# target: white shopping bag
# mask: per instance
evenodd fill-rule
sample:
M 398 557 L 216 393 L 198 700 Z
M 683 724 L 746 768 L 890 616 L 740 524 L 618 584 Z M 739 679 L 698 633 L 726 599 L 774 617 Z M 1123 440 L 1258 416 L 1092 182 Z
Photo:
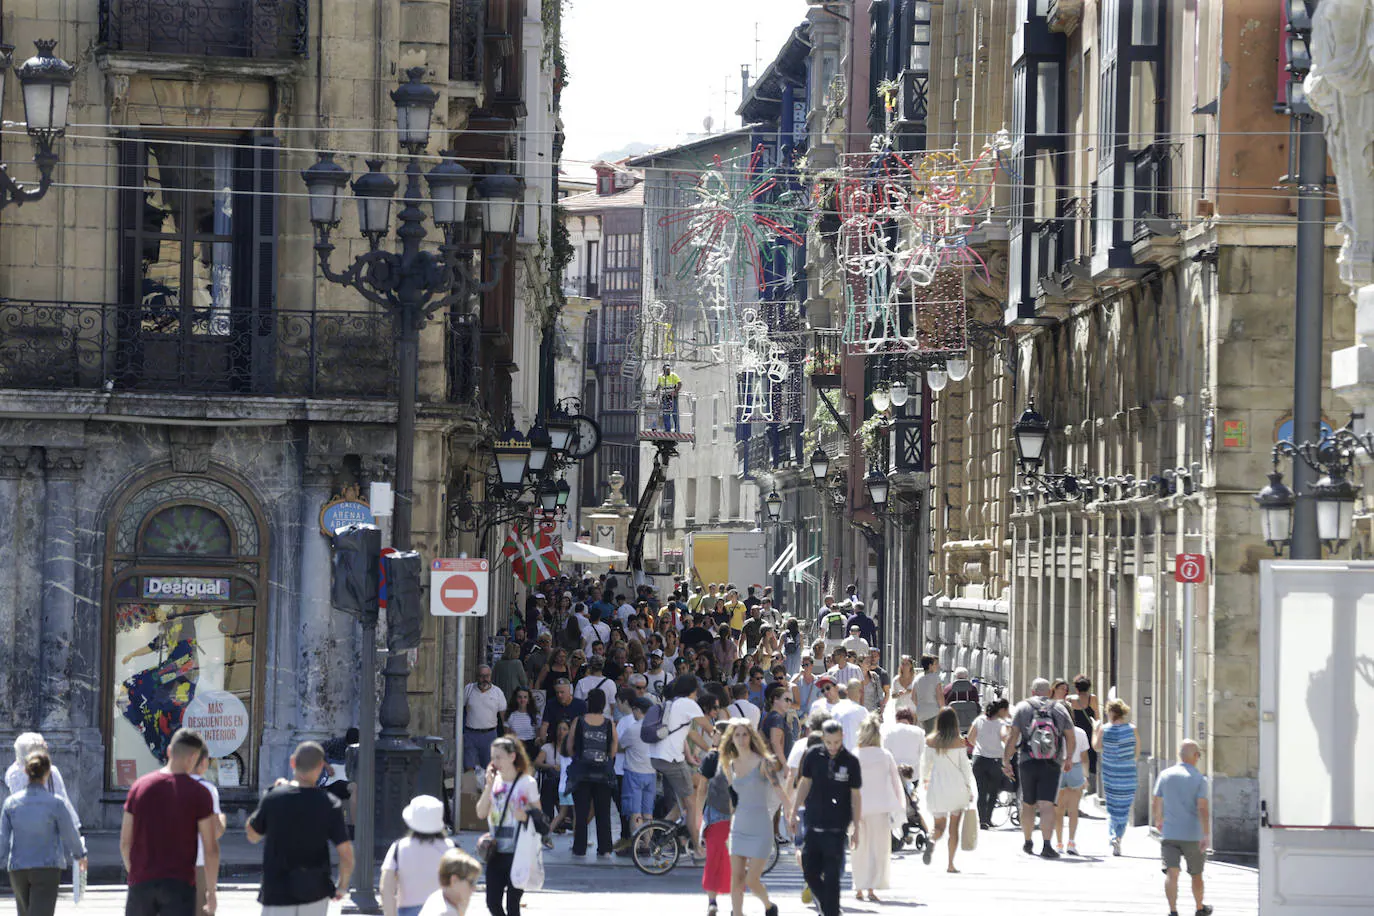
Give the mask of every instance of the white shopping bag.
M 535 829 L 532 820 L 527 819 L 518 829 L 515 849 L 511 870 L 511 884 L 522 890 L 533 891 L 542 889 L 545 876 L 542 854 L 541 838 Z

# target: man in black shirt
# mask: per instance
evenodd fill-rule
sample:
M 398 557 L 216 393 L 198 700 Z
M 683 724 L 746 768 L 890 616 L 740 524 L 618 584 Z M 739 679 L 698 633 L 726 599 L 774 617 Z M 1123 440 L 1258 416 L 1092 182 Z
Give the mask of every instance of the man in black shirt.
M 710 630 L 701 625 L 699 617 L 684 629 L 681 638 L 681 643 L 685 646 L 696 648 L 703 646 L 709 647 L 715 638 Z
M 843 747 L 843 728 L 837 720 L 829 719 L 822 726 L 823 743 L 808 750 L 802 759 L 795 797 L 805 805 L 805 830 L 802 851 L 802 866 L 805 878 L 823 916 L 840 916 L 840 880 L 844 865 L 847 832 L 862 819 L 860 766 L 856 757 Z M 795 811 L 792 818 L 792 832 L 797 833 L 798 817 Z M 860 838 L 856 829 L 850 843 L 856 849 Z
M 571 723 L 587 713 L 587 707 L 584 701 L 573 697 L 573 687 L 570 681 L 565 678 L 559 678 L 555 683 L 555 693 L 553 702 L 546 704 L 537 740 L 542 744 L 556 735 L 558 722 L 565 721 Z
M 325 762 L 325 753 L 319 744 L 310 740 L 300 744 L 290 760 L 295 780 L 281 783 L 266 794 L 246 825 L 246 837 L 254 845 L 265 839 L 262 880 L 258 897 L 265 916 L 293 909 L 296 916 L 327 916 L 329 899 L 342 900 L 348 888 L 354 861 L 353 847 L 348 837 L 341 804 L 335 796 L 317 787 Z M 336 846 L 339 862 L 338 884 L 332 881 L 329 844 Z

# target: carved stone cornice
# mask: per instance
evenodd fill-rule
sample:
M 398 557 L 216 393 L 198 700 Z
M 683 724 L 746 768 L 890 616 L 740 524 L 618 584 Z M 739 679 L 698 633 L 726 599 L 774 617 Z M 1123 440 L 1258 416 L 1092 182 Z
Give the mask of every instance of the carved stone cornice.
M 0 446 L 0 479 L 15 479 L 23 476 L 31 462 L 33 450 L 27 446 Z
M 43 450 L 43 468 L 46 476 L 50 479 L 65 479 L 72 480 L 80 478 L 84 469 L 86 449 L 82 448 L 64 448 L 48 447 Z
M 208 470 L 210 456 L 216 437 L 215 428 L 180 426 L 169 427 L 169 440 L 171 464 L 176 472 L 188 474 L 205 474 Z

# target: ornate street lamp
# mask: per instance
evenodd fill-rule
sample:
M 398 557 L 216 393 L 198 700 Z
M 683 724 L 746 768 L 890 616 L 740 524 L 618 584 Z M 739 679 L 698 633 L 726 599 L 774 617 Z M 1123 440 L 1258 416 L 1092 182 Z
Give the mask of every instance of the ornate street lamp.
M 774 488 L 764 500 L 767 514 L 771 521 L 778 521 L 780 517 L 782 504 L 783 500 Z
M 76 71 L 72 65 L 52 54 L 56 41 L 41 40 L 34 42 L 38 53 L 16 68 L 15 73 L 22 91 L 27 131 L 35 146 L 34 162 L 41 175 L 37 187 L 28 188 L 10 178 L 4 165 L 0 163 L 0 210 L 10 204 L 20 205 L 42 199 L 51 185 L 53 172 L 59 159 L 53 149 L 55 141 L 64 134 L 67 124 L 71 86 Z M 3 102 L 6 72 L 12 64 L 13 46 L 0 44 L 0 106 Z
M 476 195 L 483 200 L 482 217 L 485 232 L 499 234 L 510 234 L 514 232 L 519 203 L 522 197 L 524 185 L 522 180 L 510 175 L 498 172 L 484 176 L 475 187 Z
M 1033 397 L 1021 416 L 1013 427 L 1013 434 L 1018 455 L 1018 460 L 1023 470 L 1033 472 L 1039 468 L 1043 461 L 1043 451 L 1049 435 L 1049 422 L 1035 410 Z
M 423 151 L 428 144 L 433 110 L 438 100 L 438 93 L 423 82 L 425 71 L 423 67 L 414 67 L 406 71 L 407 81 L 390 93 L 396 108 L 396 119 L 398 131 L 398 142 L 413 156 Z
M 394 180 L 382 170 L 383 160 L 370 159 L 365 161 L 369 170 L 354 181 L 352 187 L 357 203 L 360 231 L 369 241 L 371 248 L 375 251 L 384 237 L 389 233 L 391 224 L 390 215 L 392 203 L 398 186 Z
M 874 507 L 880 511 L 884 509 L 887 503 L 889 494 L 889 479 L 875 467 L 867 475 L 864 482 Z
M 890 391 L 885 383 L 880 383 L 874 387 L 871 396 L 871 401 L 876 412 L 882 413 L 888 410 L 892 403 Z
M 826 479 L 830 463 L 829 457 L 823 449 L 818 446 L 813 452 L 810 459 L 811 468 L 814 480 L 818 485 Z
M 528 466 L 530 472 L 537 475 L 543 473 L 549 460 L 552 448 L 552 439 L 545 427 L 536 420 L 535 425 L 531 428 L 528 439 L 529 447 L 529 459 Z
M 566 507 L 569 501 L 571 492 L 571 487 L 565 478 L 560 478 L 557 484 L 557 489 L 556 504 L 559 509 Z
M 541 511 L 548 517 L 557 513 L 559 506 L 558 500 L 559 496 L 559 487 L 551 480 L 546 478 L 541 481 L 538 490 L 538 497 Z
M 547 420 L 545 425 L 550 438 L 551 446 L 554 451 L 560 453 L 566 453 L 569 449 L 574 429 L 574 424 L 571 417 L 561 412 L 555 412 Z
M 1264 540 L 1274 548 L 1276 555 L 1280 555 L 1282 550 L 1290 542 L 1295 501 L 1293 491 L 1284 484 L 1282 474 L 1276 469 L 1269 474 L 1269 484 L 1259 491 L 1254 498 L 1261 510 L 1261 528 Z
M 344 190 L 348 183 L 350 173 L 336 162 L 332 152 L 322 152 L 315 164 L 306 169 L 302 173 L 309 195 L 309 219 L 317 228 L 334 229 L 341 223 L 344 200 Z
M 496 441 L 493 447 L 500 483 L 504 488 L 513 490 L 520 488 L 528 468 L 531 450 L 528 440 L 513 427 L 500 439 Z
M 468 194 L 474 181 L 470 172 L 446 154 L 442 161 L 427 173 L 426 180 L 429 187 L 434 224 L 444 228 L 459 226 L 466 222 Z
M 926 385 L 933 391 L 938 392 L 943 390 L 947 387 L 949 380 L 949 373 L 944 369 L 931 368 L 926 371 Z
M 1316 502 L 1318 537 L 1333 550 L 1350 539 L 1353 525 L 1353 513 L 1359 490 L 1351 481 L 1341 473 L 1321 477 L 1310 489 L 1310 495 Z
M 949 380 L 956 382 L 961 382 L 966 378 L 969 372 L 970 364 L 966 355 L 947 359 L 945 365 Z

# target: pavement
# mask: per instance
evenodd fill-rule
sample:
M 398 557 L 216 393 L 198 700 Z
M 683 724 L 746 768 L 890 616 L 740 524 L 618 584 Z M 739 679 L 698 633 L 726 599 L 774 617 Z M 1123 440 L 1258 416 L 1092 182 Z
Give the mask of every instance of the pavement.
M 923 916 L 969 916 L 982 913 L 1022 916 L 1166 916 L 1157 841 L 1146 828 L 1135 828 L 1127 835 L 1121 858 L 1111 856 L 1104 819 L 1082 819 L 1077 842 L 1083 855 L 1050 862 L 1021 852 L 1021 831 L 1010 827 L 980 833 L 978 849 L 955 855 L 960 874 L 946 874 L 943 843 L 928 867 L 919 855 L 908 851 L 894 855 L 891 889 L 879 892 L 882 904 L 855 902 L 846 873 L 843 900 L 844 916 L 882 916 L 913 909 Z M 605 916 L 608 912 L 662 916 L 705 916 L 705 900 L 700 888 L 701 868 L 683 864 L 666 876 L 652 877 L 641 874 L 629 859 L 573 858 L 569 835 L 557 838 L 556 849 L 545 853 L 546 889 L 525 896 L 525 912 L 576 916 Z M 1212 861 L 1206 866 L 1207 898 L 1218 916 L 1258 916 L 1258 880 L 1255 868 Z M 788 846 L 776 869 L 764 879 L 784 916 L 811 916 L 816 909 L 800 902 L 803 879 Z M 119 885 L 92 886 L 79 909 L 65 890 L 58 904 L 58 916 L 120 916 L 126 891 Z M 254 884 L 225 877 L 220 888 L 220 916 L 259 916 Z M 746 897 L 744 916 L 763 916 L 761 902 Z M 484 916 L 485 906 L 479 889 L 468 916 Z M 1180 912 L 1186 916 L 1193 911 L 1185 877 Z M 349 903 L 331 906 L 331 916 L 357 912 Z M 459 835 L 460 846 L 472 850 L 477 834 Z M 728 900 L 720 900 L 721 915 L 730 913 Z M 244 852 L 261 852 L 243 843 Z

